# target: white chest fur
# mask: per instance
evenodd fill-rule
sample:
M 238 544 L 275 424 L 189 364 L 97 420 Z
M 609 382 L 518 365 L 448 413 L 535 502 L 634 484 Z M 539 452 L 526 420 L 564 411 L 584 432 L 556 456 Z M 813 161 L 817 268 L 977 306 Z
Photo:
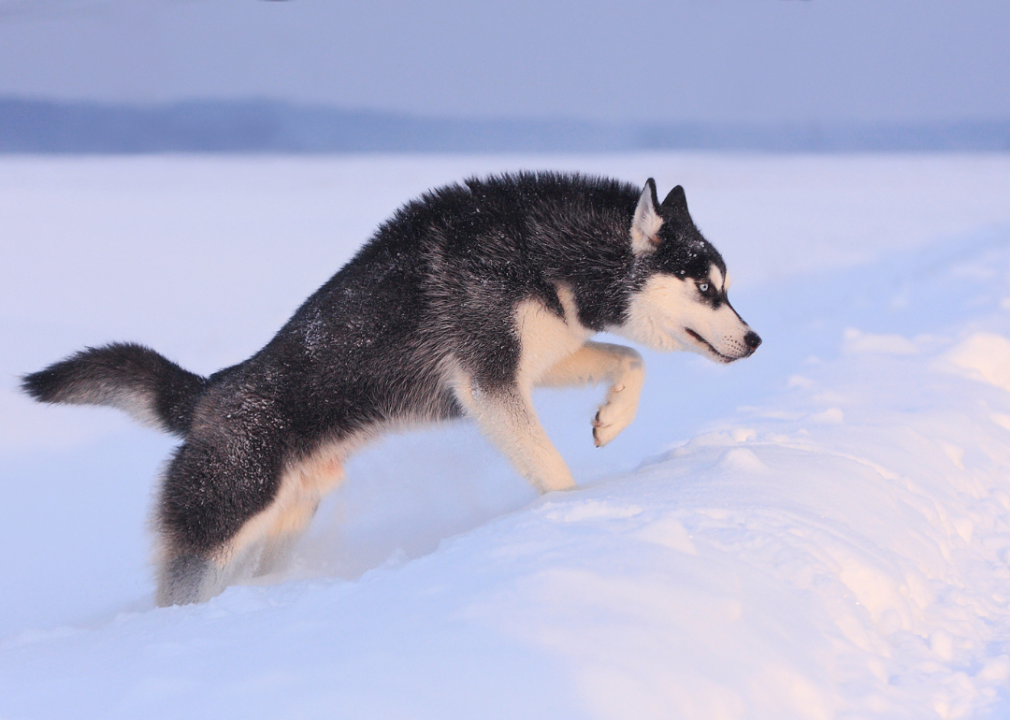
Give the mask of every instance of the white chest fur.
M 595 332 L 579 324 L 574 294 L 567 286 L 559 285 L 558 292 L 564 311 L 564 318 L 560 317 L 539 301 L 529 300 L 520 303 L 515 312 L 515 324 L 521 348 L 517 380 L 519 387 L 529 389 L 560 361 L 579 350 Z

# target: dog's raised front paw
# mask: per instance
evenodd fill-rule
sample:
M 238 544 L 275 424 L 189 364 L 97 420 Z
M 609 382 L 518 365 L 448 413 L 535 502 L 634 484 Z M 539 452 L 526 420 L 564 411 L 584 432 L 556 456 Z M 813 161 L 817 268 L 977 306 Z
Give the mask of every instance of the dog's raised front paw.
M 611 441 L 631 423 L 636 415 L 641 387 L 641 380 L 636 376 L 631 376 L 614 385 L 607 394 L 604 404 L 600 406 L 592 422 L 594 440 L 597 447 L 602 447 Z

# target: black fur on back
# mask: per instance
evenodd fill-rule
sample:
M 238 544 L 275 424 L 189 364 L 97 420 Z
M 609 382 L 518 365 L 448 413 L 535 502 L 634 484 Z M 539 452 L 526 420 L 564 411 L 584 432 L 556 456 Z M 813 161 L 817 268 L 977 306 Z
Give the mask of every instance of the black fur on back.
M 107 405 L 125 410 L 142 421 L 155 424 L 165 431 L 182 436 L 187 432 L 196 402 L 206 386 L 206 379 L 183 369 L 147 347 L 129 343 L 114 343 L 100 348 L 88 348 L 62 361 L 24 377 L 21 386 L 24 391 L 40 402 Z
M 497 393 L 514 381 L 521 352 L 513 318 L 519 302 L 535 298 L 561 317 L 565 316 L 557 287 L 562 283 L 574 293 L 579 323 L 598 332 L 623 323 L 632 295 L 653 272 L 692 274 L 721 259 L 687 219 L 673 213 L 664 229 L 678 247 L 663 248 L 646 258 L 633 254 L 629 232 L 642 189 L 619 181 L 568 174 L 522 173 L 469 180 L 434 190 L 400 208 L 341 270 L 307 300 L 269 343 L 251 358 L 203 380 L 139 345 L 114 345 L 85 352 L 24 379 L 24 388 L 40 401 L 127 404 L 120 396 L 148 398 L 165 429 L 186 435 L 168 467 L 158 510 L 158 526 L 176 558 L 179 578 L 187 577 L 195 557 L 206 557 L 274 499 L 285 468 L 327 443 L 350 438 L 386 424 L 459 417 L 463 411 L 446 381 L 446 366 L 460 365 L 482 392 Z

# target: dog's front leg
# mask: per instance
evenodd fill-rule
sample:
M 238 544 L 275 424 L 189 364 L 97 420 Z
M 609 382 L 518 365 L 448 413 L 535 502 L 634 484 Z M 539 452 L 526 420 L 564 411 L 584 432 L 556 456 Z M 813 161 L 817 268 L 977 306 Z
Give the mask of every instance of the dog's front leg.
M 588 342 L 577 351 L 552 367 L 537 384 L 547 387 L 584 385 L 607 381 L 611 386 L 593 421 L 593 437 L 597 447 L 602 447 L 612 440 L 632 422 L 636 414 L 645 375 L 644 362 L 639 352 L 627 347 L 608 343 Z
M 497 388 L 485 391 L 468 380 L 457 384 L 457 395 L 467 412 L 489 438 L 509 459 L 519 472 L 531 482 L 540 493 L 572 489 L 576 487 L 571 473 L 563 459 L 548 437 L 537 416 L 528 393 L 517 387 Z

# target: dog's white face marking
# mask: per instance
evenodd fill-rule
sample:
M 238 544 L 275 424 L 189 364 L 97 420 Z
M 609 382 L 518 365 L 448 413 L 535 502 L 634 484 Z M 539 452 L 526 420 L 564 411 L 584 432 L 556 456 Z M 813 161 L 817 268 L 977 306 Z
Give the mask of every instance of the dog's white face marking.
M 721 272 L 715 264 L 710 265 L 709 278 L 712 284 L 717 290 L 722 291 L 725 289 L 724 284 L 724 280 Z
M 726 363 L 750 355 L 753 351 L 744 340 L 750 330 L 727 302 L 721 302 L 716 309 L 705 293 L 722 291 L 725 287 L 722 273 L 713 265 L 708 277 L 701 280 L 689 278 L 683 279 L 667 274 L 657 274 L 650 278 L 642 289 L 633 295 L 626 321 L 623 325 L 612 329 L 616 333 L 653 349 L 662 351 L 685 350 L 697 352 L 719 362 Z

